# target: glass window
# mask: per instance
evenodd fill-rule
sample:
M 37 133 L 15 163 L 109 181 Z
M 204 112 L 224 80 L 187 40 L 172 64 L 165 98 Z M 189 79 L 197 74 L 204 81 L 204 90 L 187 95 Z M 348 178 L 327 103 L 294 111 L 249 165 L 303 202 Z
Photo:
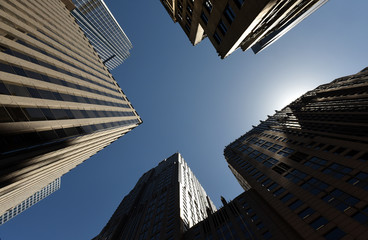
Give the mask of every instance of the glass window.
M 218 28 L 223 35 L 225 35 L 227 31 L 228 30 L 226 25 L 225 24 L 222 20 L 220 20 L 218 26 Z
M 311 215 L 315 212 L 312 208 L 308 207 L 307 208 L 300 212 L 298 215 L 300 218 L 305 219 Z
M 24 121 L 28 121 L 28 119 L 20 107 L 6 107 L 6 109 L 14 121 L 19 122 Z
M 209 0 L 205 0 L 204 4 L 205 8 L 208 12 L 211 12 L 213 7 L 211 1 Z
M 204 12 L 203 13 L 202 11 L 201 18 L 205 25 L 207 25 L 208 21 L 208 19 Z
M 238 8 L 242 8 L 240 7 L 244 4 L 245 0 L 234 0 L 234 1 Z
M 46 118 L 40 109 L 36 108 L 25 108 L 23 109 L 24 111 L 27 115 L 30 120 L 31 121 L 35 121 L 46 120 Z
M 325 239 L 330 240 L 338 240 L 345 236 L 346 234 L 346 233 L 342 231 L 342 230 L 337 227 L 334 228 L 324 235 Z
M 213 36 L 217 44 L 220 44 L 221 43 L 221 39 L 219 35 L 218 35 L 216 31 Z
M 302 201 L 298 199 L 298 200 L 295 201 L 288 206 L 290 209 L 294 211 L 295 210 L 304 204 L 303 203 Z
M 287 194 L 283 196 L 280 200 L 284 203 L 285 203 L 291 199 L 292 197 L 293 199 L 293 194 L 289 193 L 287 193 Z
M 320 229 L 321 228 L 328 223 L 327 219 L 325 219 L 325 218 L 321 216 L 319 217 L 310 223 L 309 225 L 316 230 Z
M 235 20 L 235 16 L 236 16 L 233 10 L 230 6 L 231 5 L 227 5 L 224 11 L 224 15 L 229 22 L 230 24 Z

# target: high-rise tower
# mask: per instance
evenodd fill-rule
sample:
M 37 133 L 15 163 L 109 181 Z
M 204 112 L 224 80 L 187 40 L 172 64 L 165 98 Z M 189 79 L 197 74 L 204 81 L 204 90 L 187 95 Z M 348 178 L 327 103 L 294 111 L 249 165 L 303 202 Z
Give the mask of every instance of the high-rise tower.
M 73 16 L 75 17 L 77 22 L 82 29 L 93 46 L 101 58 L 104 64 L 111 70 L 123 63 L 123 62 L 130 54 L 130 49 L 132 48 L 132 44 L 108 8 L 103 0 L 72 0 L 76 7 L 72 12 Z
M 159 165 L 145 173 L 139 180 L 134 188 L 123 200 L 99 235 L 94 238 L 94 240 L 133 239 L 180 239 L 184 231 L 205 218 L 216 209 L 214 205 L 197 179 L 180 154 L 177 153 L 157 164 Z
M 23 212 L 37 203 L 50 195 L 56 191 L 60 189 L 61 179 L 62 178 L 57 178 L 52 182 L 42 189 L 26 199 L 16 206 L 10 209 L 0 216 L 0 225 L 1 225 Z
M 140 124 L 141 120 L 129 101 L 81 31 L 70 11 L 74 6 L 69 0 L 27 1 L 4 0 L 0 2 L 0 197 L 0 214 L 17 205 L 102 149 Z
M 244 51 L 250 48 L 256 53 L 262 50 L 271 44 L 328 1 L 329 0 L 283 0 L 279 1 L 273 0 L 190 0 L 160 0 L 174 22 L 178 22 L 193 45 L 199 44 L 207 36 L 215 48 L 221 58 L 227 57 L 237 49 L 240 48 Z
M 323 237 L 327 239 L 354 239 L 365 238 L 368 233 L 368 116 L 368 67 L 358 73 L 337 79 L 328 84 L 324 84 L 305 94 L 255 127 L 225 148 L 225 156 L 230 168 L 244 189 L 256 191 L 283 220 L 302 237 L 308 239 Z

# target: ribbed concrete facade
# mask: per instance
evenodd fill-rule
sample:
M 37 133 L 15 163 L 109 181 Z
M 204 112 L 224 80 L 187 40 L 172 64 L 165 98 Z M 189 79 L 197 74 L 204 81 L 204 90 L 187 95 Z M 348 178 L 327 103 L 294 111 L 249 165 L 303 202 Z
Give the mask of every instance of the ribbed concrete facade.
M 368 86 L 368 67 L 359 73 L 337 79 L 328 84 L 322 85 L 313 90 L 308 92 L 266 120 L 226 147 L 225 156 L 231 170 L 245 190 L 252 189 L 258 193 L 284 221 L 304 239 L 365 239 L 368 234 Z
M 183 233 L 192 226 L 205 218 L 212 212 L 216 210 L 214 205 L 207 195 L 205 191 L 184 160 L 181 154 L 177 153 L 157 164 L 158 166 L 145 173 L 139 180 L 133 190 L 126 196 L 99 235 L 94 238 L 94 240 L 104 240 L 125 239 L 134 240 L 153 239 L 172 240 L 181 239 Z
M 13 208 L 10 209 L 0 216 L 0 225 L 1 225 L 23 212 L 37 203 L 50 195 L 56 191 L 60 189 L 61 182 L 61 178 L 57 178 L 52 182 L 48 184 L 48 185 L 32 195 Z
M 0 150 L 0 214 L 13 207 L 61 176 L 140 124 L 141 120 L 128 100 L 84 35 L 67 8 L 72 9 L 73 4 L 67 0 L 29 1 L 4 0 L 0 2 Z
M 255 54 L 271 44 L 328 1 L 329 0 L 283 0 L 279 1 L 273 0 L 187 0 L 160 0 L 174 22 L 178 22 L 193 45 L 197 44 L 207 37 L 215 48 L 221 58 L 225 58 L 237 49 L 240 48 L 244 51 L 252 47 Z

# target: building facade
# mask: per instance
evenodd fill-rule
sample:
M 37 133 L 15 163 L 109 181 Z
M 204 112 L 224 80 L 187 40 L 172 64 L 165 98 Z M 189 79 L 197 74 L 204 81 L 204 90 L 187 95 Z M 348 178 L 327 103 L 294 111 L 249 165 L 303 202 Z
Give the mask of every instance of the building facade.
M 277 213 L 271 208 L 265 200 L 261 198 L 255 190 L 251 189 L 241 194 L 233 200 L 229 202 L 226 202 L 223 197 L 222 200 L 224 206 L 217 211 L 211 214 L 204 220 L 194 226 L 184 233 L 182 240 L 204 240 L 213 239 L 236 240 L 251 240 L 260 239 L 261 240 L 272 239 L 295 240 L 302 239 L 283 219 L 279 217 Z
M 108 8 L 103 0 L 72 0 L 76 7 L 72 12 L 73 15 L 92 45 L 95 49 L 105 65 L 111 70 L 123 63 L 129 56 L 132 45 L 130 41 Z
M 43 199 L 47 197 L 56 191 L 60 189 L 61 182 L 61 178 L 57 178 L 52 182 L 45 187 L 28 198 L 13 208 L 12 208 L 8 210 L 1 216 L 0 217 L 0 225 L 1 225 L 18 215 L 37 203 Z
M 146 239 L 180 239 L 185 231 L 200 221 L 204 219 L 211 213 L 216 210 L 214 205 L 197 179 L 184 160 L 180 153 L 176 153 L 159 163 L 158 166 L 145 173 L 139 180 L 134 188 L 123 200 L 99 235 L 94 238 L 94 240 L 132 239 L 137 239 L 141 240 Z
M 253 190 L 296 232 L 304 239 L 365 239 L 368 233 L 368 103 L 368 67 L 358 73 L 337 79 L 328 84 L 322 85 L 313 90 L 308 92 L 284 108 L 268 118 L 225 148 L 225 157 L 231 170 L 245 191 Z
M 221 58 L 225 58 L 239 48 L 245 51 L 250 48 L 256 53 L 262 50 L 271 44 L 328 1 L 329 0 L 283 0 L 281 1 L 271 0 L 188 0 L 160 0 L 174 22 L 178 22 L 193 45 L 197 44 L 207 37 L 215 48 Z
M 0 2 L 0 170 L 0 215 L 12 208 L 60 177 L 140 124 L 142 121 L 121 89 L 86 38 L 69 11 L 75 7 L 69 0 L 25 1 L 5 0 Z

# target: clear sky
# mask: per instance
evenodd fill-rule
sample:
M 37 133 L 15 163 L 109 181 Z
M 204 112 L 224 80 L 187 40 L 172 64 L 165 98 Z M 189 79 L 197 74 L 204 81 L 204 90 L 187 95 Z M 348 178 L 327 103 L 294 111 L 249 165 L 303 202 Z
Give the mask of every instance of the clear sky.
M 262 52 L 254 56 L 253 51 L 244 52 L 238 50 L 224 60 L 220 59 L 207 38 L 194 48 L 178 24 L 174 24 L 158 0 L 105 0 L 108 6 L 132 42 L 133 48 L 127 62 L 111 72 L 142 118 L 144 123 L 61 178 L 61 189 L 0 227 L 0 240 L 79 240 L 90 239 L 99 233 L 123 198 L 133 187 L 141 175 L 177 151 L 181 153 L 217 207 L 221 206 L 220 195 L 230 201 L 243 191 L 228 168 L 223 155 L 224 147 L 270 115 L 305 92 L 333 79 L 358 72 L 368 65 L 368 26 L 368 0 L 332 0 Z

